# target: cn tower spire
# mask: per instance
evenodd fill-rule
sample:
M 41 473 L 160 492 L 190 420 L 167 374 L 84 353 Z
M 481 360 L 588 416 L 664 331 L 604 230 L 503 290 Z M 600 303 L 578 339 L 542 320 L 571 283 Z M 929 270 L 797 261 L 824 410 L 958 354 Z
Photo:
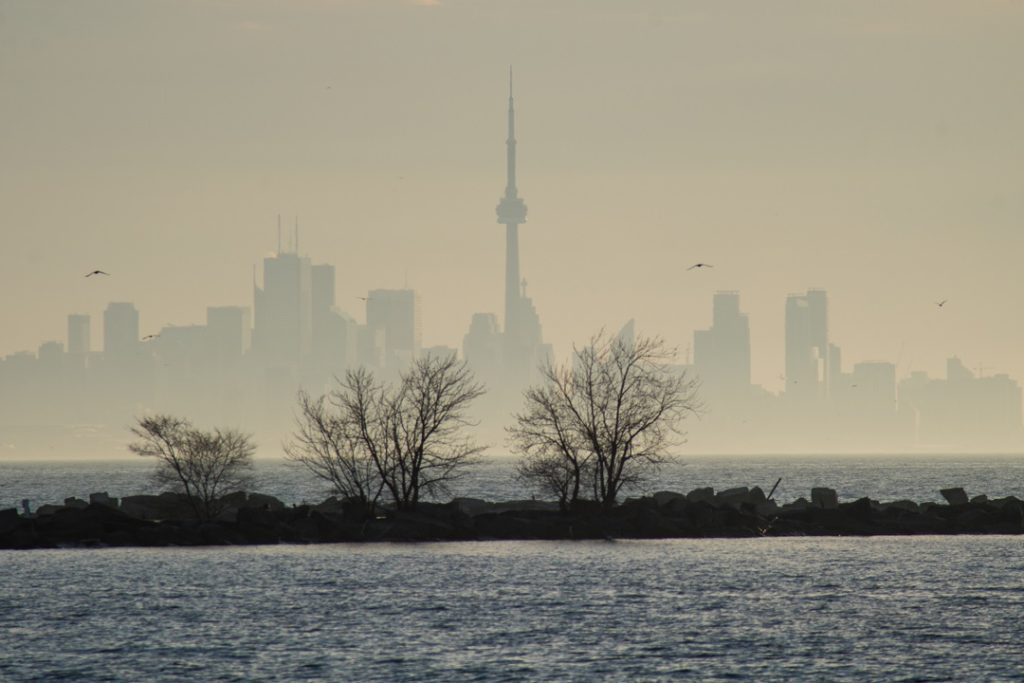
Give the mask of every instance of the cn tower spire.
M 518 226 L 526 221 L 527 207 L 518 194 L 516 183 L 516 156 L 515 117 L 513 91 L 512 70 L 510 66 L 509 76 L 508 136 L 506 141 L 507 157 L 507 180 L 505 192 L 496 209 L 498 223 L 506 226 L 506 262 L 504 331 L 510 340 L 518 335 L 518 313 L 521 301 L 518 238 Z

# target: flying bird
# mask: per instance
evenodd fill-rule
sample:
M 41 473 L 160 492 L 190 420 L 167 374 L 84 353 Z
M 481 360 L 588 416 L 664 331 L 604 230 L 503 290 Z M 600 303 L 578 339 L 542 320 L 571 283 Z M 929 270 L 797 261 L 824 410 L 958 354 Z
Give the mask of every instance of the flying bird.
M 712 268 L 713 266 L 714 265 L 703 263 L 697 263 L 686 269 L 689 270 L 703 268 Z
M 159 337 L 161 335 L 157 334 L 149 334 L 151 335 L 144 336 L 141 341 L 146 341 L 154 339 Z
M 943 300 L 936 302 L 935 301 L 935 305 L 939 308 L 942 308 L 948 301 L 948 299 L 943 299 Z
M 85 275 L 86 278 L 96 275 L 100 275 L 109 276 L 109 273 L 106 272 L 101 270 L 93 270 Z

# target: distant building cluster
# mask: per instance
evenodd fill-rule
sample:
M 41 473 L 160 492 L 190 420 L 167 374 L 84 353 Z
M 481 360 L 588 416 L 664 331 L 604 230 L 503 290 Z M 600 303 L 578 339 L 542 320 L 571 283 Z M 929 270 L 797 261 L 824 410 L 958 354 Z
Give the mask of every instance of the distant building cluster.
M 830 340 L 828 322 L 828 296 L 822 289 L 788 296 L 785 307 L 785 368 L 783 392 L 775 395 L 751 383 L 751 347 L 748 317 L 741 312 L 738 292 L 718 292 L 713 299 L 711 328 L 694 332 L 692 372 L 702 381 L 702 396 L 708 411 L 701 424 L 693 428 L 695 446 L 719 450 L 746 449 L 757 443 L 758 450 L 847 451 L 910 450 L 985 451 L 1016 450 L 1024 443 L 1021 387 L 1006 374 L 984 375 L 970 371 L 958 358 L 949 358 L 945 378 L 931 378 L 919 371 L 898 382 L 895 363 L 884 361 L 860 362 L 845 371 L 840 347 Z
M 134 417 L 148 411 L 167 412 L 254 431 L 262 442 L 278 443 L 291 428 L 297 390 L 321 396 L 347 369 L 363 366 L 390 380 L 421 355 L 457 355 L 460 350 L 449 346 L 422 347 L 419 301 L 413 289 L 372 289 L 365 295 L 365 321 L 361 323 L 337 306 L 335 270 L 331 264 L 314 264 L 299 252 L 297 230 L 289 248 L 281 248 L 279 227 L 278 251 L 263 260 L 261 278 L 254 277 L 252 306 L 209 306 L 204 325 L 167 326 L 143 335 L 138 310 L 131 302 L 111 302 L 102 315 L 102 346 L 93 342 L 94 323 L 88 314 L 68 315 L 66 342 L 47 341 L 35 352 L 21 352 L 0 359 L 0 447 L 36 452 L 101 454 L 123 449 L 124 430 Z M 711 328 L 693 333 L 693 362 L 681 367 L 699 377 L 706 414 L 691 429 L 691 448 L 710 451 L 854 451 L 915 449 L 998 450 L 1019 448 L 1022 442 L 1021 388 L 1009 376 L 974 374 L 956 358 L 948 360 L 946 377 L 938 380 L 918 371 L 898 382 L 893 362 L 866 362 L 843 368 L 840 348 L 829 339 L 827 292 L 813 289 L 786 299 L 784 391 L 776 395 L 751 383 L 751 329 L 736 291 L 714 294 Z M 504 226 L 506 242 L 504 315 L 473 313 L 460 353 L 489 390 L 479 411 L 503 424 L 521 404 L 521 390 L 538 378 L 538 366 L 553 357 L 519 264 L 519 227 L 526 223 L 527 209 L 516 185 L 515 113 L 510 81 L 505 192 L 496 208 L 497 222 Z M 633 337 L 632 322 L 619 335 Z

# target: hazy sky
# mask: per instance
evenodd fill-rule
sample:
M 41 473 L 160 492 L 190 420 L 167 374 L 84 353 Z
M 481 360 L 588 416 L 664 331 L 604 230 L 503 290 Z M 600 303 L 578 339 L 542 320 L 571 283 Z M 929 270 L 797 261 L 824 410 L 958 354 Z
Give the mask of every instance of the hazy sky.
M 531 1 L 272 0 L 80 1 L 0 0 L 0 355 L 64 337 L 68 312 L 92 313 L 94 347 L 101 335 L 100 315 L 108 300 L 133 300 L 140 309 L 144 335 L 168 323 L 201 323 L 208 305 L 251 304 L 252 267 L 276 245 L 276 215 L 299 216 L 302 252 L 338 267 L 338 303 L 362 321 L 360 293 L 409 283 L 421 293 L 424 343 L 460 346 L 473 311 L 501 312 L 504 241 L 493 210 L 503 189 L 507 68 L 515 65 L 521 190 L 531 212 L 521 232 L 522 266 L 546 333 L 559 354 L 600 327 L 635 317 L 641 330 L 662 334 L 685 351 L 694 329 L 708 326 L 713 291 L 738 289 L 751 320 L 754 380 L 776 390 L 781 383 L 785 294 L 821 286 L 830 294 L 832 339 L 843 347 L 845 364 L 878 358 L 941 375 L 947 354 L 1024 379 L 1024 293 L 1019 264 L 1024 253 L 1024 3 L 1012 1 L 827 2 Z M 114 274 L 107 280 L 81 277 L 96 267 Z M 714 264 L 714 270 L 684 271 L 697 260 Z

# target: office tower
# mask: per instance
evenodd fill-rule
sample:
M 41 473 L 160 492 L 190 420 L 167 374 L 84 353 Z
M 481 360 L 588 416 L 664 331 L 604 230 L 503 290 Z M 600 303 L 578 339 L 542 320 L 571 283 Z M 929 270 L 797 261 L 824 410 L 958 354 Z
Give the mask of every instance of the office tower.
M 207 343 L 210 355 L 215 363 L 229 363 L 239 359 L 250 349 L 252 333 L 250 308 L 241 306 L 207 307 L 206 326 Z
M 379 289 L 369 291 L 366 304 L 366 326 L 373 331 L 384 331 L 384 364 L 386 368 L 400 369 L 406 366 L 417 356 L 420 349 L 421 339 L 418 300 L 414 290 L 408 289 L 390 290 Z
M 106 309 L 103 316 L 104 331 L 103 350 L 105 357 L 112 360 L 116 360 L 131 357 L 137 352 L 139 341 L 139 315 L 133 303 L 125 302 L 111 302 Z
M 280 252 L 263 260 L 263 288 L 254 285 L 254 305 L 255 317 L 252 343 L 254 352 L 265 367 L 298 367 L 311 350 L 312 332 L 312 288 L 310 259 L 293 252 Z
M 508 379 L 527 380 L 539 361 L 549 350 L 543 343 L 540 321 L 533 304 L 526 293 L 526 280 L 521 278 L 519 256 L 518 229 L 521 224 L 526 222 L 527 207 L 518 193 L 516 182 L 516 150 L 514 102 L 512 88 L 512 75 L 510 69 L 509 84 L 508 134 L 506 141 L 507 161 L 507 179 L 505 193 L 496 208 L 497 222 L 504 225 L 506 230 L 505 302 L 503 357 Z
M 502 337 L 498 326 L 497 317 L 490 313 L 475 313 L 472 317 L 470 327 L 464 338 L 462 347 L 464 360 L 477 374 L 492 380 L 499 376 L 502 366 Z
M 785 341 L 786 396 L 807 401 L 822 399 L 827 396 L 827 381 L 829 374 L 827 308 L 827 293 L 822 290 L 810 290 L 805 294 L 788 295 L 786 304 Z
M 740 312 L 739 293 L 730 291 L 716 293 L 713 298 L 713 316 L 711 329 L 694 332 L 694 368 L 703 383 L 704 389 L 710 392 L 733 397 L 749 394 L 751 371 L 751 356 L 749 322 L 747 315 Z
M 91 324 L 90 316 L 85 314 L 70 314 L 67 319 L 67 349 L 69 354 L 80 356 L 88 354 L 91 350 L 90 328 Z

